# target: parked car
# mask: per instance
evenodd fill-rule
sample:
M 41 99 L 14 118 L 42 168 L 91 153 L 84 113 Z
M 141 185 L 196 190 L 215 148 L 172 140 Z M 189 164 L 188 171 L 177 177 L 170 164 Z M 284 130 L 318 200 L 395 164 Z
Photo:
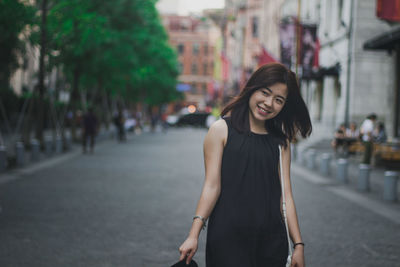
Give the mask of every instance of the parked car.
M 198 112 L 196 113 L 191 113 L 180 116 L 178 120 L 175 125 L 178 126 L 190 126 L 207 127 L 206 121 L 207 123 L 207 118 L 210 114 L 211 113 L 202 112 Z
M 129 118 L 125 120 L 124 125 L 125 131 L 133 132 L 131 131 L 133 131 L 135 126 L 136 126 L 136 120 L 133 118 Z

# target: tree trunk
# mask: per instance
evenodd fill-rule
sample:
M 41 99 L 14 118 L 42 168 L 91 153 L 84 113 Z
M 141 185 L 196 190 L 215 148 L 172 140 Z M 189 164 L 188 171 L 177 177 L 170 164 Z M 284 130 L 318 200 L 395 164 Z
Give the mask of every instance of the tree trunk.
M 40 141 L 41 144 L 43 144 L 44 114 L 44 95 L 45 87 L 44 83 L 45 69 L 45 60 L 47 44 L 47 33 L 46 29 L 47 19 L 47 0 L 42 0 L 41 10 L 42 14 L 41 19 L 41 26 L 40 47 L 39 70 L 39 83 L 37 88 L 38 90 L 39 97 L 36 102 L 37 106 L 36 129 L 36 139 Z
M 32 114 L 34 113 L 34 110 L 35 100 L 33 99 L 32 98 L 28 105 L 28 110 L 26 114 L 26 116 L 23 121 L 22 132 L 21 137 L 22 135 L 22 140 L 25 145 L 30 145 L 31 132 L 33 124 L 32 122 L 33 122 Z
M 72 106 L 73 117 L 71 125 L 71 135 L 73 140 L 77 142 L 78 140 L 79 142 L 79 138 L 77 135 L 77 130 L 78 124 L 78 120 L 81 118 L 78 118 L 77 111 L 77 106 L 80 100 L 79 91 L 79 87 L 78 89 L 80 76 L 80 71 L 78 67 L 75 67 L 75 69 L 73 75 L 73 85 L 71 95 L 71 108 Z

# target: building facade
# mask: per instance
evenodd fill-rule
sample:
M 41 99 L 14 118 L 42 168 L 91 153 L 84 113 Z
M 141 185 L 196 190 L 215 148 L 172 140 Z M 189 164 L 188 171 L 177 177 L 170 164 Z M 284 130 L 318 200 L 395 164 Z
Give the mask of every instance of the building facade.
M 392 54 L 387 53 L 387 48 L 382 51 L 365 49 L 366 42 L 381 33 L 397 27 L 397 22 L 389 22 L 376 17 L 378 1 L 374 0 L 316 0 L 304 1 L 290 0 L 284 2 L 283 16 L 297 16 L 298 5 L 300 1 L 300 23 L 312 23 L 318 25 L 317 34 L 320 43 L 319 58 L 319 70 L 313 78 L 304 79 L 299 71 L 302 93 L 309 107 L 314 127 L 313 139 L 332 138 L 334 132 L 339 125 L 343 123 L 356 122 L 359 126 L 368 114 L 375 113 L 379 116 L 377 120 L 385 123 L 387 132 L 390 138 L 399 137 L 398 101 L 399 90 L 396 84 L 396 53 Z
M 199 110 L 204 110 L 209 100 L 213 98 L 214 91 L 209 88 L 213 86 L 214 64 L 214 52 L 216 42 L 220 35 L 220 30 L 211 19 L 204 18 L 202 19 L 190 16 L 164 15 L 162 18 L 164 27 L 166 28 L 169 36 L 169 41 L 172 46 L 176 48 L 176 52 L 178 56 L 180 75 L 178 89 L 184 91 L 186 104 L 195 104 Z
M 279 31 L 280 15 L 280 10 L 283 0 L 227 0 L 225 3 L 225 12 L 226 22 L 224 30 L 224 51 L 227 57 L 229 64 L 229 73 L 225 88 L 228 95 L 237 95 L 251 74 L 259 66 L 259 59 L 264 50 L 272 57 L 279 61 L 280 47 Z

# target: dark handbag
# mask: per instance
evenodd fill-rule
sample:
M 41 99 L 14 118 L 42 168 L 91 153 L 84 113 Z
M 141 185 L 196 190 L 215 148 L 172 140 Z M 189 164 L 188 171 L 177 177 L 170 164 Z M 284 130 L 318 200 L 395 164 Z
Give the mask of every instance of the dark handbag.
M 193 260 L 190 260 L 192 261 L 188 264 L 190 265 L 186 265 L 186 260 L 181 260 L 183 261 L 180 261 L 171 266 L 172 267 L 198 267 L 197 263 Z

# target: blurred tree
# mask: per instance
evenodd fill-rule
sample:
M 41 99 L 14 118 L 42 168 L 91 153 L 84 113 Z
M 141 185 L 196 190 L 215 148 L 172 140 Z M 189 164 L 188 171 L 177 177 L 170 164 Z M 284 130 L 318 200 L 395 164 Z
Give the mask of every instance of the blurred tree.
M 49 10 L 48 19 L 49 49 L 48 53 L 52 67 L 61 65 L 65 75 L 70 81 L 71 85 L 71 106 L 74 116 L 76 116 L 76 110 L 80 107 L 85 109 L 85 103 L 80 105 L 80 97 L 85 88 L 80 88 L 84 81 L 91 81 L 95 78 L 90 76 L 96 63 L 97 52 L 102 43 L 107 42 L 106 19 L 98 15 L 93 9 L 93 5 L 91 1 L 79 0 L 53 0 L 54 6 Z M 76 118 L 74 118 L 72 125 L 72 136 L 76 139 L 75 128 L 76 130 Z
M 120 95 L 124 98 L 134 102 L 143 101 L 151 105 L 156 105 L 174 100 L 179 96 L 176 92 L 175 87 L 178 74 L 177 65 L 177 57 L 174 51 L 168 44 L 168 37 L 162 25 L 156 9 L 154 0 L 145 1 L 137 0 L 117 0 L 112 2 L 106 2 L 99 0 L 95 0 L 97 8 L 101 15 L 108 18 L 110 28 L 113 33 L 112 44 L 109 46 L 104 58 L 104 63 L 110 67 L 114 66 L 114 71 L 111 71 L 115 76 L 103 82 L 104 86 L 115 94 Z M 110 73 L 110 69 L 102 69 Z M 96 66 L 103 66 L 101 63 Z
M 49 46 L 48 53 L 52 67 L 62 65 L 65 74 L 71 83 L 71 104 L 74 111 L 81 106 L 84 110 L 86 103 L 79 103 L 81 99 L 86 99 L 91 103 L 95 104 L 99 102 L 108 103 L 108 98 L 100 101 L 102 97 L 107 98 L 111 95 L 126 102 L 145 102 L 151 105 L 156 105 L 174 100 L 179 96 L 175 89 L 178 74 L 177 67 L 177 58 L 175 52 L 168 44 L 168 37 L 161 23 L 153 0 L 144 1 L 140 0 L 117 0 L 113 1 L 93 0 L 47 0 L 53 2 L 54 6 L 49 10 L 47 27 L 49 36 Z

